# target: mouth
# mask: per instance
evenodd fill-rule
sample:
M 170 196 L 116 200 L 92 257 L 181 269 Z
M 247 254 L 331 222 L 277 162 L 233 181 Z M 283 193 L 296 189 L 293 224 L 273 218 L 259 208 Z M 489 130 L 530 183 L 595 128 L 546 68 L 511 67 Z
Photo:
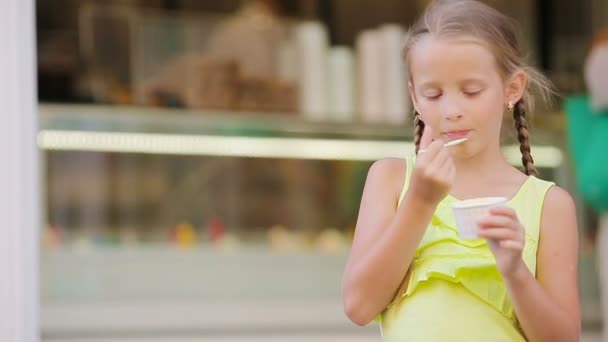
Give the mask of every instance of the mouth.
M 447 137 L 449 141 L 459 139 L 468 138 L 469 134 L 470 134 L 471 130 L 457 130 L 453 131 L 445 132 L 443 135 Z

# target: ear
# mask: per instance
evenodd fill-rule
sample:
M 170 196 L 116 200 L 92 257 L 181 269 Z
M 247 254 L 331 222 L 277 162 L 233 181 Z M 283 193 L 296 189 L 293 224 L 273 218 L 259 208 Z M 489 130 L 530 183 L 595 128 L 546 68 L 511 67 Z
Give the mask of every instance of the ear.
M 514 104 L 521 100 L 526 90 L 528 82 L 528 78 L 527 74 L 523 69 L 519 69 L 508 79 L 505 85 L 505 107 L 510 101 Z
M 420 112 L 418 108 L 418 104 L 415 92 L 414 86 L 411 80 L 409 81 L 408 82 L 408 89 L 413 106 L 417 113 L 418 112 L 420 115 Z

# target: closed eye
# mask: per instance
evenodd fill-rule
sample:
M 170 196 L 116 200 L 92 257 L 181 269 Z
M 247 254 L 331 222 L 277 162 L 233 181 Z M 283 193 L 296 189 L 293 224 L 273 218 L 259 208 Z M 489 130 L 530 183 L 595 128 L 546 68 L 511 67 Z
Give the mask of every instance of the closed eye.
M 478 91 L 465 91 L 464 94 L 468 97 L 475 97 L 479 95 L 482 91 L 480 90 Z

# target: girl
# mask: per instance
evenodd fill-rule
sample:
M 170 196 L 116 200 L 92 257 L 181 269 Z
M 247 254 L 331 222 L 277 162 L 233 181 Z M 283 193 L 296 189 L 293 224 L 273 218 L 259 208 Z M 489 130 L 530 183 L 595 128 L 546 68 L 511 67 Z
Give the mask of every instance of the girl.
M 526 116 L 531 110 L 530 85 L 536 85 L 546 92 L 548 81 L 523 62 L 512 21 L 490 7 L 472 0 L 434 1 L 412 30 L 403 51 L 410 71 L 409 90 L 414 105 L 416 157 L 404 160 L 388 159 L 376 162 L 370 169 L 364 190 L 352 248 L 343 278 L 343 297 L 346 315 L 356 324 L 365 325 L 375 318 L 380 323 L 384 341 L 578 341 L 580 334 L 580 318 L 577 279 L 578 238 L 574 203 L 568 193 L 550 183 L 537 178 L 529 143 Z M 459 238 L 450 205 L 457 200 L 499 195 L 509 199 L 508 205 L 492 210 L 490 215 L 478 221 L 479 239 L 463 240 Z M 512 114 L 521 148 L 524 173 L 509 165 L 500 153 L 499 138 L 504 112 Z M 465 142 L 452 147 L 443 147 L 444 142 L 467 137 Z

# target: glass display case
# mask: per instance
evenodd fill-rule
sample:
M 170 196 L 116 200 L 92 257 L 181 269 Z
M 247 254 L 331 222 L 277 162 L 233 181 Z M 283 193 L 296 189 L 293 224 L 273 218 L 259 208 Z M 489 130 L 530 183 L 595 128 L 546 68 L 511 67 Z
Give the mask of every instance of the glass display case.
M 258 329 L 313 329 L 347 331 L 353 328 L 343 315 L 341 305 L 341 276 L 355 225 L 359 202 L 367 171 L 373 160 L 389 157 L 401 158 L 413 152 L 410 126 L 311 123 L 305 120 L 285 120 L 271 115 L 207 113 L 166 109 L 69 105 L 40 105 L 41 129 L 37 142 L 44 150 L 44 172 L 46 181 L 47 223 L 42 242 L 42 273 L 43 333 L 49 336 L 175 331 L 182 329 L 204 333 Z M 564 184 L 570 184 L 559 131 L 544 129 L 533 133 L 533 152 L 543 177 Z M 503 152 L 516 166 L 519 162 L 517 146 L 507 143 Z

